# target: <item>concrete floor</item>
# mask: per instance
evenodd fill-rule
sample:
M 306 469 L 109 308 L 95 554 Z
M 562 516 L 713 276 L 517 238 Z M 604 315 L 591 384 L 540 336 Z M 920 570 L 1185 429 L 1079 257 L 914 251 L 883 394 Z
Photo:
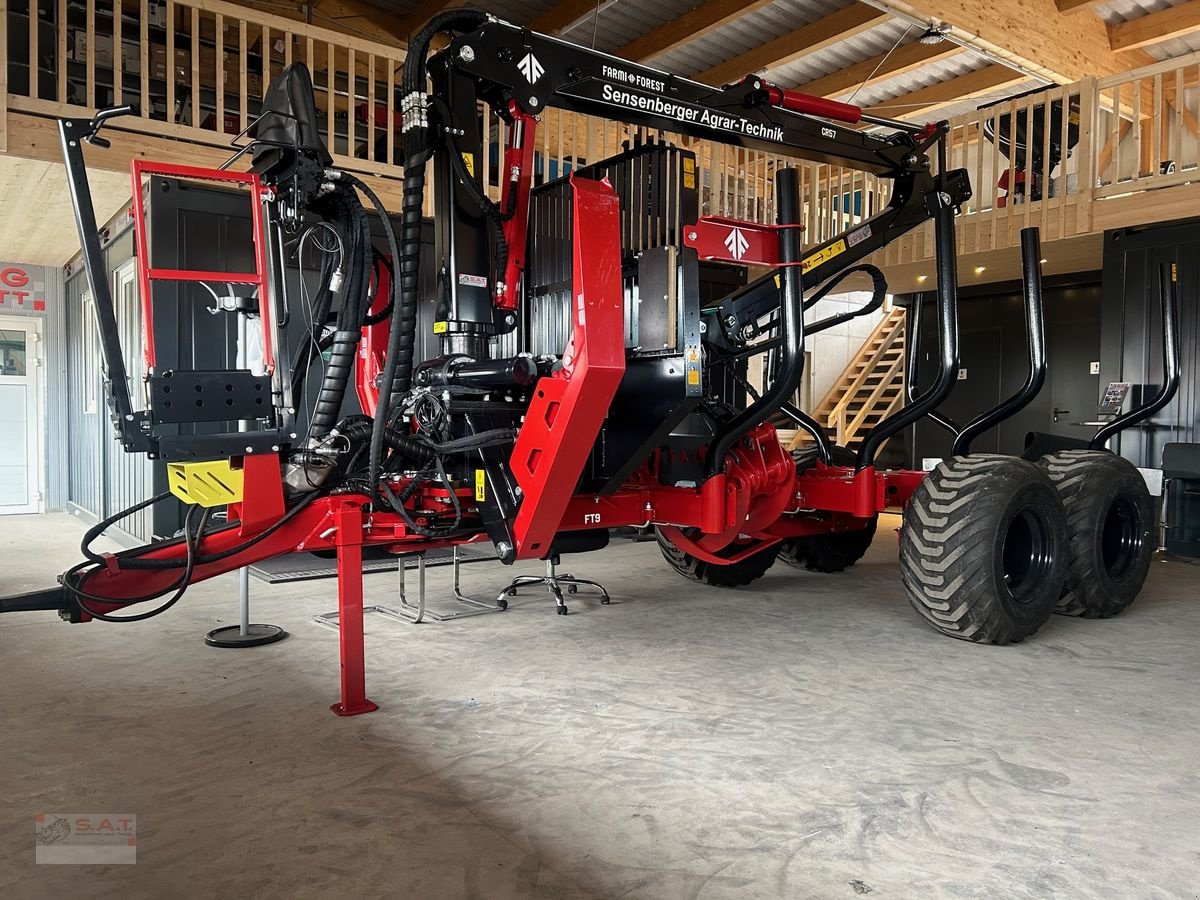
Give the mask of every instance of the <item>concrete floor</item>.
M 669 572 L 654 545 L 618 543 L 604 553 L 572 559 L 572 570 L 604 579 L 615 598 L 611 607 L 574 601 L 570 617 L 556 617 L 546 597 L 522 594 L 508 613 L 450 624 L 413 626 L 374 618 L 368 622 L 368 686 L 380 712 L 347 720 L 329 714 L 337 690 L 337 636 L 308 617 L 336 606 L 331 582 L 253 587 L 256 619 L 287 625 L 293 636 L 281 644 L 247 651 L 210 650 L 200 637 L 236 610 L 233 577 L 198 585 L 178 607 L 150 623 L 68 626 L 47 615 L 11 615 L 0 628 L 0 897 L 321 897 L 478 898 L 851 898 L 1151 898 L 1200 896 L 1200 612 L 1194 567 L 1156 562 L 1146 593 L 1124 617 L 1103 623 L 1054 618 L 1034 639 L 1013 648 L 980 647 L 943 638 L 925 627 L 901 596 L 894 535 L 884 528 L 866 561 L 847 575 L 819 577 L 778 566 L 751 591 L 698 587 Z M 136 813 L 139 831 L 137 866 L 34 866 L 33 815 L 58 811 Z M 0 546 L 7 591 L 43 584 L 72 561 L 81 527 L 67 516 L 6 519 Z M 467 586 L 492 593 L 512 572 L 482 563 L 466 569 Z M 369 576 L 368 598 L 386 600 L 394 578 Z M 435 569 L 430 589 L 445 588 L 448 572 Z

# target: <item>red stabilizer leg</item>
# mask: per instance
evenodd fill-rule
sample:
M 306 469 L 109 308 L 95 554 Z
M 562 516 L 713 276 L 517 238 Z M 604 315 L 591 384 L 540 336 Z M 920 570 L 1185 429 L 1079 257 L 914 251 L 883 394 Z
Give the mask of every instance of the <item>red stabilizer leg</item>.
M 363 518 L 361 509 L 355 504 L 348 503 L 335 512 L 338 572 L 340 674 L 341 678 L 341 701 L 332 705 L 331 710 L 339 716 L 352 716 L 375 711 L 379 707 L 365 696 L 365 664 L 362 553 Z

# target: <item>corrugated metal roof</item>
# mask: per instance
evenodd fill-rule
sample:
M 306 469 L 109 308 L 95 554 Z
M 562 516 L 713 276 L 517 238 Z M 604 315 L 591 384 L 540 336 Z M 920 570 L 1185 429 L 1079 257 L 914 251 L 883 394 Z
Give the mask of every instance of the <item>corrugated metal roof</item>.
M 601 3 L 599 14 L 589 14 L 561 33 L 562 37 L 585 46 L 592 46 L 594 33 L 596 49 L 612 52 L 695 7 L 697 0 L 657 0 L 653 3 L 640 2 L 636 0 L 611 0 Z
M 1109 2 L 1101 3 L 1090 7 L 1090 12 L 1098 16 L 1107 23 L 1116 24 L 1134 19 L 1181 4 L 1188 0 L 1109 0 Z
M 1105 22 L 1111 24 L 1117 24 L 1133 20 L 1187 2 L 1187 0 L 1112 0 L 1095 6 L 1090 9 Z M 1175 58 L 1200 49 L 1200 34 L 1191 34 L 1149 45 L 1141 49 L 1158 61 Z
M 785 87 L 793 87 L 833 73 L 860 62 L 889 52 L 909 30 L 905 41 L 915 40 L 915 29 L 910 32 L 907 23 L 893 19 L 857 35 L 852 36 L 830 47 L 781 66 L 768 70 L 765 77 Z
M 760 46 L 769 40 L 809 24 L 850 5 L 854 0 L 776 0 L 771 5 L 738 18 L 714 32 L 683 45 L 655 58 L 652 63 L 657 68 L 683 75 L 692 75 Z
M 867 107 L 883 104 L 889 100 L 982 68 L 989 65 L 991 61 L 975 53 L 967 51 L 946 59 L 929 63 L 900 77 L 864 88 L 855 98 L 856 105 Z
M 557 5 L 555 0 L 493 0 L 485 5 L 479 3 L 479 7 L 499 18 L 517 24 L 527 24 Z M 477 4 L 468 4 L 473 6 Z

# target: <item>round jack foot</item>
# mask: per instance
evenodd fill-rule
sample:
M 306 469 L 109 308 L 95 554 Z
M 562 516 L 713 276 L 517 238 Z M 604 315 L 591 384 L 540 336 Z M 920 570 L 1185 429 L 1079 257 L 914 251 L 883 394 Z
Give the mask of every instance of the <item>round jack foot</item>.
M 288 637 L 288 633 L 280 626 L 265 624 L 250 624 L 245 635 L 241 634 L 240 626 L 235 625 L 218 628 L 206 633 L 204 640 L 207 645 L 220 648 L 253 647 L 273 643 Z
M 337 716 L 347 717 L 359 715 L 372 712 L 378 710 L 378 706 L 370 700 L 364 698 L 362 702 L 353 706 L 348 707 L 339 702 L 331 705 L 330 708 Z
M 604 595 L 600 601 L 602 605 L 609 605 L 611 601 L 609 595 Z
M 564 605 L 556 607 L 556 613 L 559 615 L 568 615 L 568 608 Z

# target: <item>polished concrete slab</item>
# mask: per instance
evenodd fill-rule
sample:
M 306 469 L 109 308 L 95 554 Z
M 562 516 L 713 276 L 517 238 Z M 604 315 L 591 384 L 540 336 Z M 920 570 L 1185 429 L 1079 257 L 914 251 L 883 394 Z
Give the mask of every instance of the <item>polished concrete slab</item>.
M 0 897 L 82 897 L 717 898 L 1196 898 L 1200 877 L 1200 570 L 1180 562 L 1156 563 L 1146 592 L 1126 615 L 1103 623 L 1054 618 L 1033 640 L 1008 649 L 974 646 L 935 635 L 910 610 L 899 587 L 895 535 L 884 528 L 864 563 L 842 576 L 820 576 L 777 567 L 751 590 L 723 590 L 690 584 L 667 569 L 653 544 L 618 543 L 602 553 L 571 558 L 574 573 L 604 581 L 615 599 L 609 607 L 574 599 L 569 617 L 557 617 L 546 595 L 523 592 L 507 613 L 447 624 L 409 625 L 377 618 L 368 620 L 368 687 L 379 712 L 347 720 L 330 715 L 338 674 L 336 634 L 309 619 L 336 606 L 331 582 L 253 586 L 255 619 L 287 626 L 290 640 L 254 650 L 216 650 L 201 643 L 205 630 L 235 621 L 236 581 L 228 576 L 197 586 L 173 611 L 136 625 L 66 625 L 44 614 L 0 619 Z M 133 812 L 139 817 L 135 866 L 34 866 L 34 820 L 36 812 Z M 8 592 L 45 583 L 74 559 L 81 526 L 68 516 L 6 518 L 0 548 Z M 466 568 L 465 585 L 479 595 L 495 592 L 514 572 L 485 564 Z M 368 600 L 391 600 L 393 576 L 368 576 Z M 445 594 L 450 572 L 433 569 L 430 592 Z

